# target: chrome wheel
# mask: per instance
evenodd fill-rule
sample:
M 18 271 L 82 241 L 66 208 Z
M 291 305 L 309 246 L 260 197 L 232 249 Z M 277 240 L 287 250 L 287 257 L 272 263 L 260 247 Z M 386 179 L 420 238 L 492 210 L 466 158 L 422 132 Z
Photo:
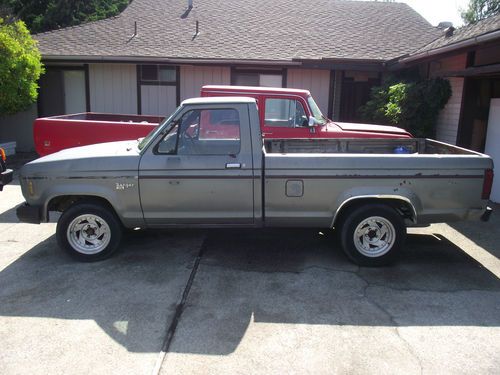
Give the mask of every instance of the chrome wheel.
M 72 248 L 78 252 L 87 255 L 97 254 L 105 249 L 109 245 L 111 238 L 111 231 L 107 222 L 102 218 L 96 215 L 90 214 L 85 215 L 81 215 L 73 219 L 69 225 L 66 233 L 68 241 Z
M 386 218 L 377 216 L 373 216 L 365 219 L 359 223 L 354 232 L 353 237 L 355 248 L 363 255 L 372 258 L 383 256 L 385 254 L 390 251 L 396 240 L 396 232 L 392 223 Z

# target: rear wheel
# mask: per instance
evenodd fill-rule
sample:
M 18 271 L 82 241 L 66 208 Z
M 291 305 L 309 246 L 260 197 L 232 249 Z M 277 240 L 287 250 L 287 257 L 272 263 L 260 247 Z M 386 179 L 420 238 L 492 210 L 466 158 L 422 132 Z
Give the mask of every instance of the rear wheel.
M 403 219 L 393 208 L 386 205 L 376 204 L 377 205 L 363 206 L 354 209 L 348 213 L 340 227 L 340 236 L 342 247 L 347 256 L 356 264 L 364 266 L 380 266 L 392 263 L 398 255 L 404 243 L 406 235 L 406 230 Z
M 76 203 L 65 211 L 60 218 L 57 225 L 56 234 L 59 246 L 73 257 L 79 260 L 88 262 L 102 260 L 110 256 L 116 251 L 120 243 L 122 235 L 122 229 L 120 221 L 110 209 L 95 203 L 81 202 L 83 203 Z

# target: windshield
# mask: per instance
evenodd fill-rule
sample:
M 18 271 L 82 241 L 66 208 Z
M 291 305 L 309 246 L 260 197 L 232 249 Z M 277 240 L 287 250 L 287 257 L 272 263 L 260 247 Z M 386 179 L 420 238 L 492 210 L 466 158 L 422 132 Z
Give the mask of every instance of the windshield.
M 137 146 L 139 150 L 143 150 L 147 144 L 159 134 L 167 123 L 171 122 L 171 121 L 179 111 L 181 107 L 180 106 L 168 117 L 167 117 L 155 128 L 145 137 L 141 139 L 139 139 L 139 142 Z
M 313 115 L 313 116 L 318 124 L 325 124 L 327 119 L 326 118 L 322 113 L 312 97 L 313 96 L 309 96 L 308 99 L 308 103 Z

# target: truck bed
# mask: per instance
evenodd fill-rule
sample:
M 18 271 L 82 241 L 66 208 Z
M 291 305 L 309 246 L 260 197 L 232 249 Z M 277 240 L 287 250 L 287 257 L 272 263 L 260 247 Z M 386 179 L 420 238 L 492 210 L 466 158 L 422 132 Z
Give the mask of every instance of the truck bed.
M 35 149 L 40 156 L 44 156 L 67 148 L 113 141 L 136 139 L 145 136 L 161 122 L 162 117 L 141 115 L 129 115 L 98 113 L 83 113 L 41 118 L 35 120 L 33 129 L 35 145 Z
M 295 139 L 265 140 L 264 144 L 266 154 L 272 154 L 279 153 L 283 154 L 314 153 L 322 153 L 375 154 L 421 154 L 434 155 L 438 154 L 443 155 L 482 155 L 473 151 L 462 148 L 434 140 L 421 138 L 414 138 L 410 139 Z
M 491 159 L 485 155 L 430 139 L 352 139 L 332 140 L 293 139 L 289 140 L 268 140 L 264 141 L 265 189 L 265 209 L 267 222 L 283 225 L 311 220 L 310 225 L 325 226 L 344 201 L 348 201 L 352 197 L 403 197 L 413 204 L 418 219 L 406 225 L 462 220 L 474 217 L 471 208 L 480 208 L 484 203 L 481 196 L 486 170 L 493 168 Z M 293 217 L 306 212 L 308 217 Z

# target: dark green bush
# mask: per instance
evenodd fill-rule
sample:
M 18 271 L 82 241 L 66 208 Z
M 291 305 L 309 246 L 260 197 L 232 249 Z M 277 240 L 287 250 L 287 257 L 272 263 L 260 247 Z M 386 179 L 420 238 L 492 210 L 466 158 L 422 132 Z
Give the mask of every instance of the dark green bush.
M 360 110 L 361 115 L 368 121 L 376 123 L 387 123 L 404 128 L 412 133 L 415 137 L 434 137 L 437 118 L 440 110 L 444 108 L 452 93 L 450 84 L 448 80 L 440 78 L 412 81 L 404 81 L 398 82 L 393 76 L 385 81 L 383 85 L 378 87 L 374 87 L 371 92 L 371 99 Z
M 77 25 L 85 22 L 94 21 L 117 15 L 127 7 L 131 0 L 0 0 L 0 17 L 2 12 L 1 11 L 24 21 L 31 33 L 37 33 L 49 30 L 57 29 L 63 27 Z

